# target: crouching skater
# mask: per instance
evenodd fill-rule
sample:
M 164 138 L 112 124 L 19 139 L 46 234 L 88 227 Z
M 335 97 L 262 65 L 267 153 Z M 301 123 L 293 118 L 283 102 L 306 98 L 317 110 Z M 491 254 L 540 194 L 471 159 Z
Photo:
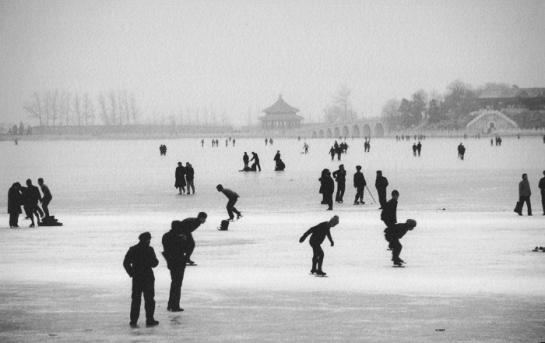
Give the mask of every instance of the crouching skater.
M 408 219 L 405 223 L 400 223 L 394 224 L 390 226 L 384 230 L 386 240 L 389 244 L 389 248 L 392 252 L 392 260 L 395 267 L 403 267 L 403 263 L 405 263 L 399 256 L 402 249 L 402 246 L 399 240 L 408 232 L 406 231 L 413 230 L 416 225 L 416 221 L 412 219 Z
M 329 221 L 323 222 L 311 228 L 302 235 L 299 240 L 300 243 L 303 243 L 307 236 L 310 235 L 309 243 L 313 250 L 312 264 L 311 273 L 317 276 L 326 276 L 326 273 L 322 271 L 322 266 L 324 257 L 324 253 L 321 247 L 323 240 L 324 242 L 326 235 L 332 246 L 334 246 L 333 240 L 331 236 L 330 229 L 335 226 L 339 223 L 339 217 L 335 215 Z

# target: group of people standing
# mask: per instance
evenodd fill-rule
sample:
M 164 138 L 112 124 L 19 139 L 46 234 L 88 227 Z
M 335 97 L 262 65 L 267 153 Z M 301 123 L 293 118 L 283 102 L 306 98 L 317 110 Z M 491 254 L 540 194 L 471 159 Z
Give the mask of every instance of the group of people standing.
M 346 153 L 348 148 L 348 144 L 346 142 L 342 142 L 339 144 L 335 139 L 333 146 L 330 148 L 329 153 L 331 157 L 331 160 L 334 160 L 335 155 L 337 155 L 337 160 L 341 160 L 341 154 Z
M 421 153 L 422 146 L 421 141 L 418 141 L 418 143 L 413 143 L 412 149 L 413 153 L 413 156 L 417 156 L 420 157 Z
M 521 217 L 524 204 L 526 204 L 527 208 L 527 212 L 528 216 L 532 216 L 532 211 L 530 198 L 531 194 L 531 189 L 529 184 L 527 173 L 522 174 L 522 179 L 519 183 L 519 198 L 516 204 L 514 211 Z M 545 169 L 543 172 L 543 176 L 538 183 L 538 188 L 540 189 L 543 214 L 545 215 Z
M 175 171 L 175 186 L 179 191 L 179 195 L 185 194 L 190 195 L 192 191 L 195 195 L 194 176 L 194 171 L 193 166 L 187 161 L 185 166 L 179 161 Z M 186 191 L 186 186 L 187 188 L 187 194 Z
M 252 156 L 251 160 L 246 152 L 244 152 L 243 157 L 243 163 L 244 165 L 242 171 L 246 172 L 251 171 L 261 171 L 261 169 L 259 157 L 257 153 L 253 152 L 251 152 Z M 254 163 L 250 166 L 249 167 L 249 163 L 253 161 Z
M 31 179 L 26 179 L 26 187 L 24 187 L 18 182 L 13 183 L 8 192 L 8 204 L 9 222 L 10 228 L 18 228 L 18 220 L 19 216 L 22 212 L 21 207 L 22 205 L 27 218 L 31 220 L 30 227 L 35 227 L 35 225 L 40 225 L 42 221 L 50 217 L 49 209 L 48 206 L 52 199 L 51 193 L 47 185 L 45 185 L 43 178 L 39 178 L 38 181 L 41 191 L 33 184 Z M 36 216 L 36 222 L 34 219 Z

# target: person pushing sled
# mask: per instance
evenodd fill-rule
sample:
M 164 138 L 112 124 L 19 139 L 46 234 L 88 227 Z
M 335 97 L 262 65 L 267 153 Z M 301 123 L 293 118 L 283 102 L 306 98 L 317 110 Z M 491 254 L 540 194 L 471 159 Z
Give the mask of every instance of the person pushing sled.
M 406 231 L 413 230 L 416 225 L 416 221 L 412 219 L 408 219 L 405 223 L 398 223 L 391 225 L 384 230 L 385 238 L 389 244 L 389 248 L 392 252 L 392 259 L 394 267 L 403 267 L 404 262 L 399 256 L 402 249 L 402 246 L 399 240 L 408 232 Z
M 335 215 L 329 221 L 323 222 L 313 227 L 308 230 L 300 237 L 299 242 L 302 243 L 305 241 L 306 237 L 310 235 L 309 243 L 313 250 L 311 274 L 322 277 L 326 276 L 326 273 L 322 271 L 322 266 L 324 257 L 324 253 L 321 247 L 323 240 L 324 242 L 326 235 L 332 246 L 334 246 L 333 240 L 331 236 L 330 229 L 335 226 L 339 223 L 339 217 Z

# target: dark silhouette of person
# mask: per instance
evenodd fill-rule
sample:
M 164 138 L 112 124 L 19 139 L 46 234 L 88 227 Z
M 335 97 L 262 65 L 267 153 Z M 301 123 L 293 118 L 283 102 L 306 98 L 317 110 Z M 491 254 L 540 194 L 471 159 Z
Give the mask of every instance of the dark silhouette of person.
M 186 170 L 185 178 L 186 176 L 187 194 L 191 194 L 191 190 L 195 195 L 194 178 L 194 170 L 192 166 L 189 162 L 186 162 L 185 172 Z
M 353 182 L 356 189 L 356 193 L 354 203 L 354 205 L 363 204 L 365 204 L 364 200 L 364 190 L 366 185 L 366 181 L 362 172 L 361 171 L 362 166 L 358 165 L 356 167 L 356 172 L 353 177 Z
M 273 159 L 276 163 L 276 165 L 278 165 L 278 161 L 282 160 L 281 159 L 280 151 L 278 149 Z
M 393 190 L 391 194 L 391 198 L 383 207 L 381 214 L 381 220 L 385 223 L 387 227 L 390 227 L 397 223 L 397 208 L 399 193 L 397 190 Z
M 47 185 L 45 185 L 43 178 L 38 178 L 38 183 L 41 189 L 43 195 L 41 198 L 42 208 L 45 214 L 46 218 L 50 216 L 48 206 L 52 199 L 52 195 Z
M 27 186 L 26 188 L 22 187 L 23 201 L 24 209 L 27 216 L 31 221 L 30 227 L 35 227 L 34 216 L 36 216 L 36 224 L 40 225 L 40 216 L 44 214 L 39 207 L 38 203 L 41 197 L 39 191 L 37 187 L 33 185 L 31 180 L 27 178 L 26 182 Z
M 244 152 L 243 156 L 243 160 L 244 166 L 243 170 L 247 170 L 245 169 L 250 168 L 248 167 L 249 161 L 249 157 L 247 153 L 248 152 Z
M 201 139 L 201 147 L 204 147 L 205 140 L 203 139 Z
M 384 230 L 385 238 L 389 244 L 389 248 L 392 252 L 392 260 L 395 267 L 401 267 L 404 262 L 400 257 L 402 246 L 399 240 L 408 232 L 406 231 L 413 230 L 416 225 L 416 221 L 412 219 L 408 219 L 405 223 L 398 223 L 388 227 Z
M 306 237 L 310 235 L 309 243 L 312 248 L 313 252 L 311 274 L 314 274 L 318 276 L 325 276 L 326 274 L 322 268 L 324 256 L 324 252 L 321 245 L 327 236 L 328 239 L 332 247 L 335 245 L 330 232 L 330 229 L 335 226 L 339 223 L 339 217 L 335 215 L 329 221 L 323 222 L 313 227 L 308 230 L 300 237 L 299 242 L 302 243 L 305 241 Z
M 381 210 L 384 206 L 386 202 L 386 197 L 388 182 L 387 178 L 382 175 L 382 171 L 381 170 L 377 170 L 376 175 L 375 187 L 376 187 L 378 195 Z
M 266 147 L 268 144 L 268 140 L 269 139 L 265 138 L 265 143 Z
M 331 159 L 333 162 L 336 151 L 334 147 L 333 146 L 331 147 L 329 152 L 331 156 Z
M 541 199 L 542 205 L 543 215 L 545 215 L 545 169 L 543 172 L 544 177 L 541 178 L 539 182 L 538 187 L 540 188 L 541 194 Z
M 281 171 L 285 170 L 285 163 L 282 161 L 279 150 L 278 150 L 273 160 L 275 161 L 275 171 Z
M 304 154 L 308 154 L 309 146 L 309 145 L 305 142 L 303 146 L 304 152 Z
M 413 143 L 412 149 L 413 153 L 413 157 L 414 155 L 416 158 L 417 154 L 417 147 L 416 143 Z
M 18 225 L 18 221 L 19 215 L 23 212 L 21 211 L 22 199 L 21 186 L 19 182 L 14 182 L 8 191 L 8 202 L 9 224 L 10 228 L 15 228 L 19 227 Z
M 528 216 L 532 216 L 531 202 L 530 201 L 531 191 L 529 182 L 527 178 L 527 174 L 525 173 L 523 174 L 522 175 L 522 179 L 519 183 L 519 204 L 517 213 L 522 216 L 522 211 L 524 204 L 525 202 L 527 206 Z
M 458 146 L 457 151 L 458 149 L 458 157 L 462 160 L 464 160 L 465 150 L 466 150 L 463 144 L 464 143 L 460 143 Z
M 139 243 L 129 248 L 124 258 L 123 265 L 127 273 L 132 279 L 132 297 L 130 315 L 130 327 L 137 327 L 138 318 L 139 318 L 142 293 L 144 295 L 146 318 L 146 326 L 155 326 L 160 323 L 154 319 L 155 304 L 154 295 L 154 282 L 155 280 L 152 268 L 156 267 L 159 263 L 153 248 L 150 246 L 151 236 L 150 232 L 145 232 L 139 235 Z
M 261 170 L 261 168 L 260 164 L 259 157 L 256 152 L 252 152 L 252 157 L 250 161 L 254 161 L 253 165 L 252 165 L 251 169 L 256 170 L 262 171 Z
M 334 182 L 328 169 L 324 169 L 322 172 L 322 176 L 319 179 L 321 186 L 320 188 L 322 192 L 323 196 L 323 200 L 328 206 L 328 210 L 332 210 L 333 208 L 333 199 L 332 201 L 334 190 Z
M 418 156 L 422 155 L 421 154 L 422 145 L 420 141 L 418 141 L 418 145 L 417 143 L 416 148 Z
M 271 136 L 269 139 L 269 145 L 273 145 L 273 140 Z
M 180 312 L 184 310 L 180 306 L 181 291 L 187 260 L 188 242 L 187 235 L 180 221 L 174 220 L 171 224 L 171 230 L 164 234 L 162 238 L 163 251 L 163 255 L 167 263 L 167 267 L 170 271 L 171 279 L 169 298 L 167 306 L 167 310 L 171 312 Z
M 330 171 L 327 169 L 323 169 L 321 173 L 321 177 L 318 179 L 320 183 L 319 193 L 322 194 L 322 199 L 321 204 L 327 204 L 324 190 L 325 182 L 325 178 L 326 174 Z
M 343 164 L 341 164 L 340 166 L 339 164 L 339 169 L 333 172 L 333 178 L 336 180 L 337 184 L 337 190 L 336 194 L 335 201 L 339 203 L 343 203 L 343 198 L 345 190 L 346 178 L 346 171 Z
M 175 186 L 179 191 L 180 196 L 181 194 L 185 193 L 186 179 L 185 181 L 186 170 L 180 161 L 179 163 L 178 161 L 178 165 L 175 170 Z
M 187 248 L 186 255 L 186 264 L 191 265 L 195 265 L 195 262 L 191 260 L 191 256 L 194 250 L 195 246 L 195 242 L 192 233 L 194 231 L 202 224 L 206 222 L 207 214 L 204 212 L 199 212 L 197 217 L 186 218 L 180 222 L 181 232 L 186 235 Z
M 241 219 L 239 218 L 242 217 L 241 211 L 240 213 L 234 206 L 237 201 L 239 197 L 239 195 L 233 191 L 229 189 L 225 188 L 220 184 L 218 184 L 216 188 L 218 192 L 222 192 L 228 199 L 228 202 L 226 206 L 227 212 L 231 221 L 234 219 L 234 214 L 237 214 L 237 219 Z

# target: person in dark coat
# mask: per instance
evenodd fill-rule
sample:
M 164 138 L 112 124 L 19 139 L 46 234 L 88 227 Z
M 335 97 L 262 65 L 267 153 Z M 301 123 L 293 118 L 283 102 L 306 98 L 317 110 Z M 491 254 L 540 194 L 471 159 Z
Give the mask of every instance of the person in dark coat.
M 247 170 L 249 168 L 248 163 L 249 165 L 249 157 L 247 153 L 245 152 L 244 151 L 243 160 L 244 166 L 243 170 Z
M 335 215 L 329 221 L 323 222 L 313 227 L 308 230 L 300 237 L 299 242 L 302 243 L 305 241 L 306 237 L 310 235 L 309 243 L 312 248 L 313 252 L 311 274 L 314 274 L 318 276 L 325 276 L 326 274 L 322 269 L 324 254 L 321 244 L 325 240 L 326 236 L 330 242 L 331 246 L 334 246 L 334 242 L 330 233 L 330 229 L 335 226 L 339 223 L 339 217 Z
M 191 256 L 194 250 L 195 246 L 195 242 L 192 233 L 194 231 L 202 224 L 206 222 L 207 214 L 204 212 L 199 212 L 197 217 L 186 218 L 180 222 L 181 232 L 185 234 L 186 238 L 187 249 L 186 254 L 186 264 L 191 265 L 195 265 L 195 262 L 191 260 Z
M 277 150 L 277 152 L 273 160 L 275 161 L 275 171 L 282 171 L 285 169 L 285 165 L 281 158 L 279 150 Z
M 341 164 L 340 166 L 339 164 L 339 169 L 333 172 L 333 178 L 336 180 L 337 184 L 337 190 L 336 194 L 335 201 L 339 203 L 343 203 L 343 198 L 345 190 L 346 178 L 346 171 L 343 164 Z
M 530 201 L 531 191 L 529 182 L 527 178 L 527 174 L 525 173 L 523 174 L 522 175 L 522 179 L 519 183 L 519 202 L 518 211 L 516 211 L 521 217 L 522 215 L 522 210 L 525 202 L 527 206 L 528 216 L 532 216 L 531 202 Z
M 24 209 L 27 216 L 31 221 L 30 227 L 35 227 L 34 216 L 36 216 L 36 224 L 40 225 L 40 217 L 44 214 L 39 207 L 38 203 L 41 197 L 38 187 L 34 186 L 31 180 L 27 178 L 26 182 L 27 186 L 26 188 L 22 187 L 23 201 Z
M 8 212 L 10 216 L 9 219 L 9 224 L 10 228 L 15 228 L 19 227 L 18 222 L 19 214 L 23 213 L 21 212 L 22 199 L 21 186 L 19 182 L 14 182 L 8 191 Z
M 192 190 L 194 195 L 195 193 L 194 180 L 194 170 L 192 166 L 189 162 L 186 162 L 186 168 L 185 166 L 186 175 L 185 173 L 187 188 L 187 194 L 190 195 Z
M 178 161 L 178 165 L 175 171 L 175 186 L 179 191 L 180 196 L 181 194 L 185 193 L 186 179 L 185 181 L 186 170 L 180 161 L 179 163 Z
M 356 165 L 356 172 L 354 175 L 353 180 L 354 186 L 356 189 L 356 194 L 354 202 L 354 205 L 363 204 L 365 204 L 364 199 L 363 201 L 364 195 L 364 190 L 366 185 L 366 181 L 362 172 L 361 171 L 362 166 L 358 165 L 357 167 Z
M 222 192 L 228 199 L 228 203 L 227 203 L 226 207 L 229 217 L 231 221 L 234 219 L 234 214 L 237 214 L 237 219 L 240 219 L 242 216 L 241 212 L 238 211 L 234 206 L 239 197 L 239 195 L 233 191 L 229 189 L 225 188 L 220 184 L 218 184 L 216 188 L 218 192 Z
M 413 230 L 416 225 L 416 221 L 412 219 L 408 219 L 405 223 L 399 223 L 392 226 L 386 228 L 384 231 L 386 241 L 389 243 L 389 248 L 392 252 L 392 260 L 395 267 L 401 267 L 404 262 L 400 257 L 400 253 L 402 249 L 402 246 L 399 240 L 408 232 L 406 231 Z
M 330 157 L 331 155 L 331 159 L 333 162 L 334 158 L 336 152 L 334 147 L 332 146 L 329 151 Z
M 169 269 L 171 277 L 171 283 L 167 310 L 173 312 L 179 312 L 184 310 L 180 307 L 181 289 L 186 267 L 188 246 L 187 235 L 180 221 L 172 221 L 171 226 L 171 230 L 164 234 L 162 238 L 163 251 L 163 255 L 167 263 L 167 268 Z
M 420 158 L 421 153 L 422 145 L 420 141 L 418 141 L 418 144 L 416 146 L 417 153 Z
M 384 204 L 381 214 L 381 220 L 385 223 L 387 227 L 390 227 L 397 223 L 397 208 L 399 193 L 397 190 L 393 190 L 391 194 L 392 198 Z
M 320 188 L 322 192 L 324 198 L 324 202 L 328 205 L 328 210 L 332 210 L 333 208 L 333 202 L 334 182 L 328 169 L 324 169 L 322 172 L 322 176 L 319 180 L 321 184 Z
M 137 327 L 138 317 L 139 319 L 142 292 L 144 296 L 146 317 L 146 326 L 154 326 L 160 323 L 154 319 L 155 304 L 154 295 L 154 282 L 155 280 L 152 268 L 156 267 L 159 263 L 153 248 L 150 246 L 151 236 L 150 232 L 145 232 L 139 235 L 139 243 L 131 247 L 126 254 L 123 263 L 123 265 L 127 273 L 132 279 L 132 298 L 130 316 L 130 327 Z
M 386 202 L 386 197 L 388 182 L 387 178 L 382 175 L 382 171 L 381 170 L 377 170 L 376 175 L 375 187 L 376 187 L 378 195 L 381 210 L 384 206 Z
M 259 157 L 256 152 L 252 152 L 252 157 L 250 161 L 254 161 L 253 165 L 252 165 L 251 169 L 261 171 L 260 160 L 259 162 Z
M 466 150 L 463 144 L 464 143 L 460 143 L 458 146 L 457 151 L 458 149 L 458 157 L 462 160 L 464 160 L 465 150 Z
M 541 178 L 539 182 L 538 187 L 540 188 L 541 194 L 541 199 L 542 205 L 543 215 L 545 215 L 545 169 L 543 172 L 544 177 Z
M 46 217 L 49 217 L 50 215 L 49 211 L 48 206 L 52 199 L 52 195 L 47 185 L 45 185 L 43 178 L 38 178 L 38 183 L 42 192 L 43 196 L 41 198 L 42 208 Z

